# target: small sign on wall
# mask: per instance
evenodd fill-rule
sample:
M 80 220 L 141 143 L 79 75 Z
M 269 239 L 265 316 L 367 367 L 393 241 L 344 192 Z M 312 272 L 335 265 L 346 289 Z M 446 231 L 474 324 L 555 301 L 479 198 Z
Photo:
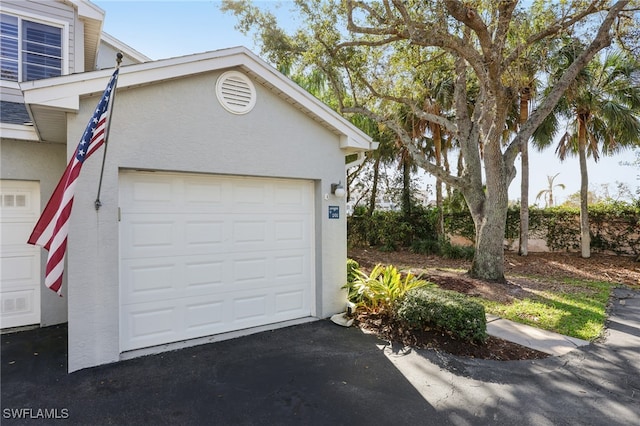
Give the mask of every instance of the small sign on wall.
M 339 206 L 329 206 L 328 209 L 328 218 L 331 219 L 339 219 Z

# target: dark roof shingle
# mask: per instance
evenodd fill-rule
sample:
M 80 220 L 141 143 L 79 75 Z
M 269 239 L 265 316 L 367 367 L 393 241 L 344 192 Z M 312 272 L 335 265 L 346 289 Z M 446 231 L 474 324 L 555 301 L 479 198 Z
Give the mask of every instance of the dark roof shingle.
M 0 101 L 0 122 L 12 124 L 23 124 L 31 122 L 31 119 L 26 108 L 25 104 L 5 101 Z

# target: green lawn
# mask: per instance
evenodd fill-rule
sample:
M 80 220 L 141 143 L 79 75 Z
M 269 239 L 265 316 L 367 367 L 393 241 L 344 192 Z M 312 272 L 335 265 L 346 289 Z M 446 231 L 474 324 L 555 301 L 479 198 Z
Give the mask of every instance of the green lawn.
M 532 296 L 521 300 L 516 300 L 509 304 L 500 303 L 479 298 L 475 298 L 485 306 L 486 313 L 496 315 L 506 319 L 534 326 L 539 328 L 590 341 L 600 336 L 603 330 L 606 317 L 606 306 L 614 285 L 607 282 L 592 281 L 566 280 L 561 290 L 553 291 L 531 291 Z

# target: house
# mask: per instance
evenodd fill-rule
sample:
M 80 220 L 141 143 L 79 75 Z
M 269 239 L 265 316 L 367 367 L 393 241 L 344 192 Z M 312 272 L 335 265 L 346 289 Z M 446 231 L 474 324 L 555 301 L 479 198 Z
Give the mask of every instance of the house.
M 0 181 L 2 194 L 2 282 L 2 328 L 36 324 L 43 326 L 68 322 L 69 371 L 202 342 L 208 342 L 325 317 L 343 311 L 346 249 L 345 202 L 334 185 L 345 181 L 345 156 L 376 148 L 368 136 L 243 47 L 154 61 L 100 31 L 104 13 L 86 0 L 50 2 L 2 2 L 3 38 L 6 15 L 21 20 L 59 28 L 50 48 L 61 56 L 52 64 L 32 67 L 21 53 L 13 65 L 2 64 L 2 128 Z M 24 244 L 74 150 L 113 69 L 100 70 L 107 55 L 122 50 L 126 59 L 120 71 L 103 172 L 100 152 L 85 162 L 77 185 L 70 225 L 63 298 L 42 286 L 46 251 Z M 102 172 L 100 210 L 93 206 Z M 47 78 L 27 79 L 37 71 Z

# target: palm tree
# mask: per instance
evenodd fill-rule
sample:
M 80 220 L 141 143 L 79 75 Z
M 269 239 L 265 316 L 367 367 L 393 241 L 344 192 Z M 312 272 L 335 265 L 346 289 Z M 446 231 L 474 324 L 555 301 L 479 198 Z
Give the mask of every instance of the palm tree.
M 590 238 L 587 197 L 588 185 L 587 156 L 591 156 L 597 162 L 601 153 L 608 156 L 627 148 L 640 145 L 640 87 L 638 80 L 640 73 L 640 62 L 618 51 L 611 50 L 603 56 L 598 56 L 587 66 L 568 90 L 554 111 L 534 134 L 534 139 L 539 147 L 548 146 L 557 132 L 562 118 L 568 121 L 566 131 L 560 137 L 556 151 L 562 162 L 570 155 L 577 155 L 579 159 L 581 178 L 580 224 L 581 228 L 581 255 L 585 258 L 590 257 Z M 556 61 L 556 72 L 570 65 L 582 46 L 574 42 L 560 48 Z M 549 86 L 553 86 L 554 76 L 552 72 Z
M 545 207 L 554 207 L 554 199 L 553 194 L 554 188 L 559 187 L 557 188 L 565 189 L 565 185 L 561 183 L 554 185 L 554 179 L 561 173 L 558 173 L 553 176 L 547 176 L 548 184 L 547 188 L 540 191 L 536 196 L 536 203 L 540 198 L 544 197 L 545 203 Z
M 520 216 L 519 249 L 520 256 L 528 256 L 529 224 L 529 164 L 528 141 L 521 146 L 521 193 Z M 531 97 L 531 86 L 525 86 L 520 90 L 519 103 L 519 124 L 522 125 L 528 120 L 529 114 L 529 105 Z

